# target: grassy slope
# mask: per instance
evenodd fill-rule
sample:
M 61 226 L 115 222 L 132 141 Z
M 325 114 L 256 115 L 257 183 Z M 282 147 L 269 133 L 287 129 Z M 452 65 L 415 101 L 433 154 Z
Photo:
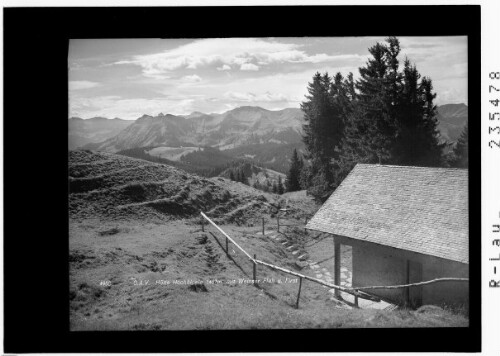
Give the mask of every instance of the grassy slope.
M 301 295 L 300 309 L 292 308 L 296 301 L 297 283 L 275 283 L 261 282 L 261 290 L 249 284 L 207 284 L 206 279 L 217 279 L 226 282 L 233 279 L 252 279 L 252 265 L 230 244 L 231 261 L 210 231 L 225 245 L 213 228 L 207 228 L 205 233 L 201 233 L 199 226 L 180 221 L 171 222 L 167 224 L 137 223 L 105 223 L 95 220 L 87 220 L 82 223 L 71 222 L 70 234 L 71 330 L 134 329 L 225 329 L 284 328 L 386 327 L 459 326 L 467 325 L 467 319 L 445 312 L 434 314 L 423 314 L 407 311 L 384 312 L 369 310 L 347 310 L 335 308 L 335 303 L 329 300 L 327 290 L 311 282 L 304 282 Z M 261 259 L 294 269 L 294 258 L 278 244 L 250 232 L 259 229 L 227 225 L 223 228 L 237 239 L 240 244 Z M 156 285 L 156 280 L 202 280 L 207 291 L 193 290 L 187 285 Z M 258 266 L 257 279 L 272 278 L 285 280 L 286 276 L 263 267 Z M 100 286 L 100 280 L 110 280 L 112 285 L 108 287 Z M 134 285 L 134 279 L 138 281 L 149 281 L 149 285 Z
M 223 171 L 219 175 L 220 177 L 229 178 L 232 171 L 235 178 L 238 172 L 243 172 L 247 181 L 248 185 L 253 187 L 257 181 L 262 187 L 268 184 L 271 189 L 273 184 L 277 184 L 280 177 L 282 184 L 285 184 L 286 176 L 285 174 L 266 168 L 260 167 L 253 164 L 249 162 L 235 162 L 234 164 Z
M 114 220 L 137 218 L 161 221 L 198 216 L 200 210 L 222 216 L 224 220 L 238 221 L 253 215 L 269 212 L 278 204 L 278 196 L 258 191 L 241 183 L 237 183 L 221 177 L 205 178 L 165 165 L 102 152 L 70 151 L 69 178 L 70 188 L 69 211 L 71 216 L 78 219 L 96 217 Z
M 347 310 L 336 308 L 325 288 L 310 282 L 304 282 L 299 309 L 294 308 L 298 283 L 275 283 L 280 277 L 283 281 L 286 277 L 259 265 L 257 279 L 274 278 L 274 283 L 262 282 L 259 289 L 247 283 L 208 284 L 207 279 L 216 279 L 227 282 L 233 279 L 252 278 L 252 265 L 230 245 L 230 259 L 223 251 L 224 242 L 214 228 L 206 227 L 205 233 L 201 232 L 196 208 L 192 212 L 187 206 L 203 203 L 211 216 L 222 213 L 216 220 L 224 224 L 223 228 L 243 246 L 260 259 L 291 269 L 296 268 L 294 257 L 279 244 L 256 233 L 261 230 L 257 216 L 269 216 L 269 204 L 277 204 L 278 197 L 264 194 L 244 185 L 219 178 L 208 180 L 163 166 L 108 154 L 81 152 L 70 156 L 70 176 L 89 179 L 76 185 L 78 193 L 70 193 L 70 318 L 72 330 L 129 329 L 240 329 L 263 328 L 403 327 L 434 326 L 466 326 L 467 319 L 447 312 L 416 313 L 409 311 L 381 312 L 369 310 Z M 174 197 L 181 212 L 174 215 L 167 209 L 162 211 L 150 206 L 148 202 Z M 204 280 L 204 287 L 193 288 L 187 285 L 157 285 L 156 280 L 177 280 Z M 123 191 L 130 183 L 142 185 L 147 194 L 134 194 L 136 201 L 130 203 L 131 195 Z M 298 202 L 288 201 L 298 209 L 315 210 L 316 206 L 294 193 Z M 287 235 L 303 243 L 306 238 L 296 231 Z M 117 204 L 132 204 L 133 208 L 116 209 Z M 149 285 L 134 285 L 134 281 L 147 281 Z M 111 286 L 101 286 L 99 281 L 111 281 Z M 231 195 L 231 199 L 223 199 L 227 192 Z M 182 197 L 178 191 L 186 191 Z

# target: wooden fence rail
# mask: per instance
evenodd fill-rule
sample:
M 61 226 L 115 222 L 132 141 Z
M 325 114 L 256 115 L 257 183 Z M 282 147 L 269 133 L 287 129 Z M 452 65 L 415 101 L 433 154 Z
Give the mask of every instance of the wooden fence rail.
M 276 218 L 277 222 L 277 231 L 280 232 L 280 227 L 292 227 L 303 226 L 304 228 L 304 232 L 307 233 L 305 226 L 307 225 L 308 219 L 306 216 L 305 221 L 303 224 L 299 222 L 294 223 L 290 224 L 283 224 L 282 222 L 283 220 L 287 221 L 286 220 L 290 221 L 292 219 L 286 219 L 283 217 L 280 218 L 279 214 Z M 296 220 L 298 219 L 293 219 Z
M 235 246 L 249 258 L 253 265 L 253 276 L 254 284 L 256 284 L 257 276 L 256 264 L 259 264 L 275 270 L 295 276 L 300 278 L 300 285 L 296 305 L 298 309 L 301 288 L 302 286 L 302 279 L 308 280 L 330 288 L 338 290 L 355 296 L 355 304 L 357 307 L 357 299 L 360 298 L 375 301 L 380 301 L 380 299 L 374 296 L 362 292 L 363 290 L 386 289 L 395 289 L 426 285 L 439 282 L 451 281 L 468 282 L 469 278 L 437 278 L 432 280 L 407 284 L 397 285 L 381 286 L 345 287 L 329 283 L 317 278 L 312 277 L 277 266 L 257 259 L 256 255 L 253 257 L 247 252 L 207 216 L 202 212 L 200 212 L 203 218 L 205 219 L 226 237 L 226 252 L 228 252 L 228 240 L 232 242 Z
M 265 235 L 265 230 L 266 224 L 270 227 L 277 226 L 277 231 L 280 232 L 280 227 L 296 227 L 301 226 L 304 228 L 304 232 L 307 234 L 306 226 L 309 219 L 308 217 L 305 217 L 304 223 L 298 221 L 299 219 L 291 217 L 287 218 L 278 215 L 274 218 L 260 217 L 250 217 L 245 219 L 248 220 L 261 223 L 262 229 L 262 235 Z M 211 218 L 228 217 L 224 214 L 219 214 L 215 215 L 211 214 Z M 204 219 L 202 218 L 200 222 L 202 231 L 204 231 Z M 275 221 L 276 225 L 272 224 Z M 282 222 L 285 221 L 285 223 Z
M 353 295 L 357 298 L 361 298 L 371 300 L 379 300 L 372 296 L 362 293 L 355 291 L 348 290 L 347 288 L 329 283 L 319 279 L 301 274 L 263 261 L 257 259 L 255 254 L 253 259 L 250 254 L 243 249 L 242 247 L 207 216 L 202 211 L 200 213 L 204 219 L 205 219 L 226 237 L 226 245 L 228 240 L 232 242 L 238 249 L 246 255 L 253 264 L 253 280 L 256 281 L 257 279 L 256 272 L 256 265 L 258 264 L 266 266 L 272 269 L 276 270 L 292 275 L 299 277 L 301 279 L 300 284 L 296 306 L 300 305 L 299 304 L 300 292 L 302 285 L 302 279 L 310 280 L 311 281 L 330 288 L 338 289 L 342 291 Z
M 246 251 L 227 234 L 218 226 L 209 218 L 202 212 L 201 211 L 201 215 L 211 224 L 220 232 L 230 241 L 240 250 L 253 262 L 254 260 Z
M 365 299 L 373 300 L 377 298 L 371 296 L 359 294 L 356 290 L 329 283 L 319 279 L 288 270 L 284 268 L 270 264 L 260 260 L 255 260 L 255 263 L 260 264 L 279 271 L 301 278 L 323 285 L 330 288 L 337 289 L 343 292 Z
M 470 280 L 467 278 L 455 278 L 448 277 L 444 278 L 437 278 L 432 280 L 407 284 L 399 285 L 379 286 L 353 287 L 345 288 L 348 290 L 364 290 L 385 289 L 395 289 L 411 287 L 418 286 L 426 285 L 439 282 L 453 281 L 457 282 L 467 282 Z

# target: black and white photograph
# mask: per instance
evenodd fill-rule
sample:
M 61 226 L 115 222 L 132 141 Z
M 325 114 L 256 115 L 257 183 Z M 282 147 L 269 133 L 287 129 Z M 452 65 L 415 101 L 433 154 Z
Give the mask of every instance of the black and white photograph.
M 465 327 L 469 326 L 468 69 L 467 36 L 394 36 L 379 37 L 318 37 L 70 39 L 68 58 L 68 125 L 70 325 L 71 331 L 134 330 L 206 330 Z
M 500 23 L 493 21 L 499 4 L 488 0 L 454 5 L 437 1 L 404 5 L 388 1 L 372 4 L 321 1 L 289 3 L 285 1 L 213 0 L 157 1 L 135 4 L 117 0 L 102 3 L 73 1 L 63 7 L 26 2 L 26 6 L 6 0 L 2 17 L 3 115 L 0 119 L 0 177 L 3 262 L 0 266 L 0 317 L 3 323 L 2 352 L 7 354 L 72 353 L 172 353 L 183 354 L 224 353 L 337 353 L 412 352 L 496 354 L 500 347 L 496 331 L 499 318 L 500 267 L 499 142 L 500 69 L 496 63 Z

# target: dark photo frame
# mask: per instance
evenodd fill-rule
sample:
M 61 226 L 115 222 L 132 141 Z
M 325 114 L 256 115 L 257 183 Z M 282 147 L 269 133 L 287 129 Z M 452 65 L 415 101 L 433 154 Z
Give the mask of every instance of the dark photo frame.
M 218 7 L 4 8 L 4 150 L 5 154 L 4 273 L 4 300 L 5 329 L 4 353 L 170 352 L 397 352 L 478 352 L 481 348 L 481 218 L 480 97 L 481 29 L 479 5 L 429 6 L 260 6 Z M 71 332 L 69 327 L 68 194 L 68 125 L 68 48 L 70 39 L 99 38 L 180 38 L 223 37 L 390 36 L 468 36 L 468 104 L 470 113 L 469 128 L 469 188 L 470 326 L 465 328 L 351 329 L 188 331 L 90 331 Z

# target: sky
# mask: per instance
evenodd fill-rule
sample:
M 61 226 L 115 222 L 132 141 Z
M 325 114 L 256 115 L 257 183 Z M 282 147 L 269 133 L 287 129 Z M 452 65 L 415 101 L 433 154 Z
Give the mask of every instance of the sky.
M 384 37 L 287 37 L 283 38 L 216 38 L 194 39 L 79 39 L 70 41 L 68 60 L 69 80 L 69 116 L 86 119 L 98 116 L 133 120 L 145 114 L 150 115 L 166 114 L 183 115 L 198 111 L 205 113 L 221 113 L 239 106 L 258 106 L 271 110 L 290 108 L 299 108 L 307 92 L 307 86 L 316 72 L 333 74 L 340 72 L 345 75 L 352 71 L 355 79 L 359 77 L 359 67 L 364 66 L 370 56 L 367 49 L 377 42 L 384 42 Z M 421 75 L 431 77 L 437 95 L 436 104 L 467 103 L 467 37 L 399 37 L 401 45 L 401 65 L 405 57 L 415 64 Z

